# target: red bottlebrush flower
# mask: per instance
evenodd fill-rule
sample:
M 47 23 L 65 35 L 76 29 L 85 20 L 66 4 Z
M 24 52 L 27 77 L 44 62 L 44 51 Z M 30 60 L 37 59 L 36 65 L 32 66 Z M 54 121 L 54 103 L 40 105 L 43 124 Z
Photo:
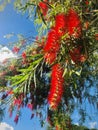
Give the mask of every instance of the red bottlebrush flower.
M 19 48 L 15 46 L 12 50 L 14 53 L 18 53 L 20 49 L 21 48 Z
M 41 10 L 43 15 L 46 16 L 46 15 L 48 11 L 48 7 L 46 3 L 44 3 L 48 1 L 43 0 L 45 1 L 43 2 L 39 2 L 39 6 Z
M 70 36 L 74 36 L 74 38 L 79 38 L 81 36 L 82 30 L 82 25 L 79 17 L 77 13 L 72 9 L 70 9 L 68 13 L 68 17 L 67 15 L 68 21 L 67 25 L 68 27 L 68 32 Z
M 17 114 L 15 117 L 14 121 L 17 125 L 19 119 L 19 115 Z
M 26 59 L 26 52 L 22 52 L 22 58 L 25 59 Z
M 56 32 L 58 35 L 60 37 L 64 35 L 67 29 L 67 16 L 66 15 L 62 13 L 63 14 L 60 14 L 56 15 L 55 20 L 55 28 Z
M 71 58 L 73 62 L 77 63 L 80 62 L 84 62 L 85 61 L 87 57 L 81 53 L 81 51 L 82 47 L 80 46 L 77 48 L 75 48 L 69 52 Z
M 47 52 L 52 51 L 58 51 L 60 47 L 60 46 L 58 42 L 59 39 L 56 32 L 54 28 L 52 28 L 48 34 L 48 35 L 45 47 L 44 46 L 44 51 L 46 52 L 49 51 Z
M 28 102 L 27 106 L 31 111 L 33 108 L 33 104 L 29 103 Z
M 60 64 L 55 64 L 52 68 L 51 82 L 51 86 L 48 97 L 48 101 L 51 108 L 55 110 L 55 108 L 56 110 L 61 100 L 63 93 L 63 85 L 64 81 L 63 74 L 63 70 Z
M 64 28 L 66 25 L 66 21 L 65 17 L 66 19 L 66 15 L 62 13 L 61 14 L 57 14 L 55 18 L 55 24 L 56 26 L 60 26 Z
M 56 59 L 57 53 L 53 52 L 47 52 L 46 54 L 45 52 L 44 58 L 47 63 L 52 64 Z
M 17 100 L 17 98 L 14 99 L 13 104 L 17 106 L 18 106 L 19 109 L 22 105 L 22 108 L 24 104 L 23 103 L 24 94 L 23 93 L 19 93 L 21 94 L 19 95 Z
M 55 61 L 57 54 L 60 48 L 59 39 L 57 35 L 55 30 L 54 29 L 53 27 L 48 34 L 48 35 L 45 47 L 43 48 L 45 53 L 44 57 L 46 61 L 47 62 L 51 64 Z
M 87 0 L 85 2 L 86 5 L 89 5 L 89 1 Z
M 98 34 L 95 34 L 95 39 L 98 40 Z
M 14 99 L 14 100 L 13 104 L 17 106 L 21 106 L 22 102 L 22 100 L 20 99 Z

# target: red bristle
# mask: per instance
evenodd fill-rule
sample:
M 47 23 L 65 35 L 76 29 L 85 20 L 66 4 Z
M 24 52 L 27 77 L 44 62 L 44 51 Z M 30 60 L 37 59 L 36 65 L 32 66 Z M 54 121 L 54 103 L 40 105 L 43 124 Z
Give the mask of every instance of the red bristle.
M 47 51 L 53 50 L 51 51 L 58 51 L 60 46 L 58 42 L 59 40 L 59 38 L 58 38 L 55 30 L 53 29 L 51 29 L 49 33 L 48 34 L 48 35 L 45 47 L 44 48 L 45 53 Z
M 45 52 L 44 58 L 47 63 L 51 64 L 55 61 L 57 54 L 54 52 L 47 52 L 46 54 Z
M 63 36 L 66 32 L 67 30 L 67 16 L 65 14 L 61 13 L 61 14 L 56 15 L 55 22 L 55 29 L 58 36 L 59 37 Z

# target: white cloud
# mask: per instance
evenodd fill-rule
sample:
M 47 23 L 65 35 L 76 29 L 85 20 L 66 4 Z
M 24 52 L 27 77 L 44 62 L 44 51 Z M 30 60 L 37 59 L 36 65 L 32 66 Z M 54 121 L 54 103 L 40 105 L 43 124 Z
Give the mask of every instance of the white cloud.
M 75 125 L 79 126 L 79 123 L 77 122 L 73 124 L 75 124 Z
M 14 128 L 8 124 L 4 122 L 3 122 L 1 123 L 0 124 L 0 130 L 14 130 Z
M 2 62 L 6 59 L 12 58 L 16 58 L 17 56 L 14 54 L 13 53 L 11 50 L 6 47 L 2 47 L 1 49 L 0 47 L 0 62 Z
M 96 128 L 97 124 L 97 122 L 90 122 L 89 125 L 90 123 L 90 128 Z

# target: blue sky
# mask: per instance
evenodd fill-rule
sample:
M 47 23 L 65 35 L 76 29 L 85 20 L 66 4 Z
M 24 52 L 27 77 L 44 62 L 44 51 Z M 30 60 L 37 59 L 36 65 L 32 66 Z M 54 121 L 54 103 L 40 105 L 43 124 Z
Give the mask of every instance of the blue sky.
M 3 12 L 0 12 L 0 44 L 3 44 L 8 42 L 8 40 L 4 39 L 3 40 L 3 36 L 10 33 L 21 34 L 28 35 L 26 34 L 30 35 L 31 33 L 35 36 L 37 34 L 36 30 L 32 21 L 28 20 L 28 15 L 22 15 L 21 13 L 17 12 L 16 11 L 13 7 L 13 6 L 14 5 L 11 4 L 7 5 L 7 6 Z
M 0 12 L 0 44 L 3 45 L 7 46 L 7 43 L 11 41 L 12 40 L 16 40 L 15 38 L 13 39 L 6 39 L 5 40 L 4 35 L 12 33 L 19 34 L 27 35 L 31 35 L 36 36 L 37 34 L 36 30 L 34 26 L 33 22 L 27 19 L 27 14 L 23 15 L 20 15 L 22 14 L 16 12 L 12 5 L 13 4 L 11 4 L 7 5 L 7 6 L 3 12 Z M 14 130 L 46 130 L 46 128 L 41 129 L 40 125 L 37 118 L 35 118 L 32 120 L 30 120 L 31 112 L 31 111 L 25 108 L 22 111 L 22 115 L 20 119 L 18 124 L 16 126 L 15 124 L 13 120 L 14 120 L 15 115 L 14 114 L 12 118 L 9 118 L 8 111 L 6 111 L 5 115 L 6 115 L 3 121 L 4 122 L 8 124 L 14 128 Z M 95 121 L 94 119 L 92 122 L 87 121 L 86 124 L 89 127 L 95 125 L 98 129 L 98 119 L 97 115 L 94 115 L 94 116 Z M 77 121 L 79 117 L 79 116 L 76 111 L 74 115 L 73 116 L 74 121 L 75 119 L 75 123 L 77 123 Z M 92 114 L 96 113 L 93 108 L 89 108 L 89 104 L 88 107 L 88 109 Z M 5 130 L 4 128 L 3 130 Z M 11 130 L 10 128 L 9 130 Z

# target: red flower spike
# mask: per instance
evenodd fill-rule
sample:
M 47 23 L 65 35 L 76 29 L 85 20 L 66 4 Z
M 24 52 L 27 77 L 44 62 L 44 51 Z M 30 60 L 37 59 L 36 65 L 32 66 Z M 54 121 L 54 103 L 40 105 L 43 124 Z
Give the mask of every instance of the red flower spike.
M 67 16 L 66 15 L 62 13 L 63 14 L 60 14 L 56 15 L 55 20 L 55 29 L 58 36 L 59 37 L 63 36 L 65 33 L 67 29 Z
M 48 11 L 48 7 L 46 3 L 44 3 L 44 2 L 48 2 L 44 0 L 45 1 L 43 2 L 39 2 L 39 6 L 41 10 L 43 15 L 46 16 L 46 15 Z
M 15 46 L 12 50 L 14 53 L 18 53 L 20 49 L 21 48 L 19 48 Z
M 27 106 L 31 111 L 33 108 L 33 104 L 29 103 L 28 102 Z
M 79 17 L 77 13 L 72 9 L 70 9 L 68 13 L 67 19 L 68 17 L 67 21 L 68 19 L 67 27 L 68 25 L 68 32 L 70 36 L 74 36 L 75 38 L 79 38 L 81 36 L 82 30 L 82 25 Z
M 22 52 L 22 58 L 25 59 L 26 59 L 26 52 Z
M 20 99 L 14 99 L 13 105 L 14 104 L 16 106 L 20 106 L 22 102 L 22 100 Z
M 52 69 L 51 82 L 51 86 L 48 97 L 48 101 L 51 108 L 55 110 L 55 108 L 56 110 L 61 100 L 63 93 L 63 85 L 64 81 L 63 74 L 63 69 L 62 69 L 60 64 L 57 64 L 53 66 Z
M 14 121 L 17 125 L 19 119 L 19 115 L 17 114 L 15 117 Z
M 54 28 L 52 28 L 48 34 L 48 35 L 45 47 L 44 46 L 44 50 L 45 52 L 50 51 L 58 51 L 60 47 L 59 42 L 58 44 L 59 38 L 58 39 L 57 34 Z
M 59 39 L 57 35 L 55 30 L 54 29 L 53 27 L 48 34 L 48 35 L 45 47 L 44 46 L 44 51 L 45 53 L 44 57 L 46 61 L 47 62 L 51 64 L 56 60 L 56 57 L 58 52 L 60 48 Z
M 86 55 L 81 53 L 82 49 L 81 51 L 82 47 L 80 46 L 76 48 L 75 48 L 69 52 L 71 58 L 73 62 L 78 63 L 79 62 L 83 62 L 87 59 Z

